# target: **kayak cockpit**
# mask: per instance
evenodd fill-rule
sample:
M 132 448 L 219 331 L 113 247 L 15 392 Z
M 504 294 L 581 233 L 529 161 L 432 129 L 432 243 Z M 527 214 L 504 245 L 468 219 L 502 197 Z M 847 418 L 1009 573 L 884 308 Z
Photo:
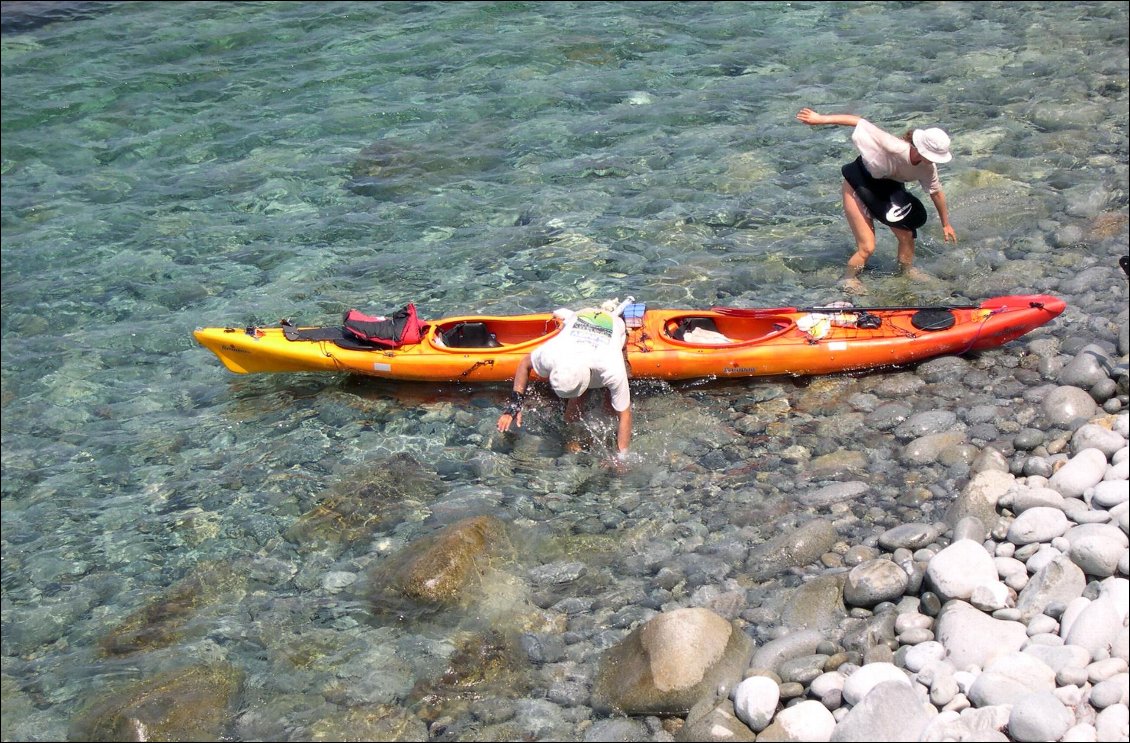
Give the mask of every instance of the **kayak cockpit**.
M 497 317 L 487 316 L 454 318 L 431 324 L 427 337 L 432 346 L 438 349 L 457 351 L 472 349 L 483 351 L 505 348 L 509 350 L 526 345 L 531 346 L 547 340 L 558 332 L 560 324 L 551 314 L 515 317 Z
M 751 317 L 737 317 L 714 314 L 687 313 L 670 317 L 665 321 L 663 329 L 664 340 L 671 343 L 690 347 L 711 346 L 727 346 L 761 342 L 779 336 L 796 326 L 792 318 L 785 316 Z

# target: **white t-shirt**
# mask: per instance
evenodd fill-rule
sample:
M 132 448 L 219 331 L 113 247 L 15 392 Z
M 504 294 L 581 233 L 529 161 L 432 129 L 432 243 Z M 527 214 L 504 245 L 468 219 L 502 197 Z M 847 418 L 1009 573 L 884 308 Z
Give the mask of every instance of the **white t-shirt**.
M 543 379 L 548 379 L 557 358 L 569 358 L 584 357 L 590 368 L 590 388 L 609 388 L 612 406 L 618 413 L 627 410 L 630 404 L 629 384 L 622 350 L 626 340 L 626 328 L 623 319 L 598 309 L 584 309 L 577 312 L 562 308 L 553 313 L 565 322 L 560 333 L 531 354 L 531 363 L 534 371 Z
M 852 141 L 861 155 L 868 172 L 874 177 L 891 179 L 905 183 L 917 181 L 927 193 L 932 194 L 942 190 L 936 164 L 924 159 L 918 166 L 911 165 L 909 158 L 911 144 L 883 130 L 866 120 L 861 118 L 852 132 Z

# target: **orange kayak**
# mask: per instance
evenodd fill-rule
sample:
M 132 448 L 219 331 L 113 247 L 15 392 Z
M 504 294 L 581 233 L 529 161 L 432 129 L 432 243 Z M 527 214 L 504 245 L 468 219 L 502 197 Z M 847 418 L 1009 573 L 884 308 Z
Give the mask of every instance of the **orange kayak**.
M 643 308 L 628 319 L 627 360 L 632 378 L 674 380 L 717 377 L 808 376 L 899 366 L 943 355 L 953 355 L 999 347 L 1051 321 L 1065 310 L 1065 301 L 1049 295 L 1016 295 L 987 299 L 978 304 L 929 307 L 829 307 L 752 309 L 721 307 L 704 310 Z M 559 331 L 559 321 L 550 313 L 507 316 L 470 315 L 428 321 L 420 342 L 391 349 L 361 347 L 344 337 L 340 327 L 300 327 L 284 323 L 277 327 L 207 327 L 194 330 L 196 340 L 218 356 L 228 369 L 237 373 L 321 372 L 356 374 L 403 381 L 486 383 L 512 380 L 520 360 Z

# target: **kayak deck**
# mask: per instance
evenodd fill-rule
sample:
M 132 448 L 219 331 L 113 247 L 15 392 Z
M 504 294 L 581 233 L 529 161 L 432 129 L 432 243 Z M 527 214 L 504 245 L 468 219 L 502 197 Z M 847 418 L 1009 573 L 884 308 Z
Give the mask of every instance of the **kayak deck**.
M 989 299 L 977 305 L 924 308 L 717 308 L 702 310 L 649 308 L 629 327 L 625 354 L 632 378 L 673 380 L 697 378 L 827 374 L 909 364 L 939 355 L 958 354 L 998 347 L 1054 319 L 1066 308 L 1063 300 L 1047 295 L 1019 295 Z M 352 373 L 406 381 L 459 382 L 503 382 L 512 379 L 522 358 L 558 333 L 561 324 L 550 312 L 511 316 L 462 316 L 429 321 L 420 342 L 393 349 L 360 347 L 329 328 L 280 327 L 196 328 L 195 339 L 218 356 L 228 369 L 237 373 L 308 372 Z M 298 335 L 318 339 L 291 339 Z

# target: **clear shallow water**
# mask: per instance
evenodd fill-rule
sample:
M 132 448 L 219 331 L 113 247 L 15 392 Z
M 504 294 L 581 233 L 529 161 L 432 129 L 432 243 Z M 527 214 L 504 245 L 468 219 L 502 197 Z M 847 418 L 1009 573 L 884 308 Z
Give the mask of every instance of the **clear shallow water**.
M 235 377 L 191 339 L 197 325 L 335 321 L 346 308 L 383 312 L 413 300 L 424 316 L 548 309 L 631 294 L 655 306 L 772 305 L 840 300 L 836 284 L 851 248 L 838 197 L 839 166 L 852 157 L 846 128 L 807 128 L 793 118 L 800 107 L 857 112 L 892 130 L 942 124 L 954 137 L 956 158 L 941 172 L 959 244 L 944 246 L 934 213 L 919 242 L 918 263 L 939 281 L 915 286 L 894 277 L 894 239 L 883 232 L 866 280 L 878 305 L 1045 290 L 1088 264 L 1105 265 L 1126 245 L 1127 143 L 1127 7 L 1125 3 L 507 3 L 113 3 L 94 9 L 78 2 L 75 17 L 14 27 L 2 37 L 3 654 L 6 739 L 57 739 L 88 699 L 115 682 L 220 653 L 249 674 L 243 704 L 321 691 L 327 675 L 353 678 L 357 665 L 386 662 L 402 687 L 433 677 L 452 652 L 454 630 L 442 621 L 374 628 L 365 601 L 324 590 L 321 575 L 363 570 L 440 525 L 485 509 L 526 527 L 505 572 L 521 576 L 540 563 L 585 555 L 620 581 L 624 557 L 656 537 L 678 542 L 686 514 L 718 528 L 735 512 L 782 509 L 771 481 L 815 476 L 774 456 L 772 441 L 744 441 L 728 424 L 760 399 L 796 396 L 790 385 L 752 383 L 636 387 L 638 464 L 614 477 L 593 458 L 559 458 L 562 430 L 551 400 L 542 399 L 525 436 L 504 445 L 492 431 L 503 389 L 412 387 L 320 376 Z M 171 646 L 121 659 L 102 657 L 97 644 L 126 618 L 211 562 L 255 575 L 254 587 L 216 593 Z M 329 547 L 286 537 L 288 527 L 329 497 L 381 485 L 389 460 L 401 453 L 421 464 L 400 490 L 381 491 L 382 522 L 363 538 Z M 271 639 L 314 625 L 329 634 L 324 665 L 287 664 Z M 390 633 L 388 658 L 345 649 L 359 632 Z M 288 736 L 327 714 L 319 705 L 295 702 Z M 479 616 L 514 613 L 518 600 L 504 590 Z M 366 698 L 404 701 L 410 694 L 394 684 Z M 591 544 L 627 528 L 620 552 Z M 597 454 L 611 433 L 597 417 L 591 436 Z M 711 468 L 722 450 L 746 467 Z M 235 734 L 265 734 L 248 721 Z

